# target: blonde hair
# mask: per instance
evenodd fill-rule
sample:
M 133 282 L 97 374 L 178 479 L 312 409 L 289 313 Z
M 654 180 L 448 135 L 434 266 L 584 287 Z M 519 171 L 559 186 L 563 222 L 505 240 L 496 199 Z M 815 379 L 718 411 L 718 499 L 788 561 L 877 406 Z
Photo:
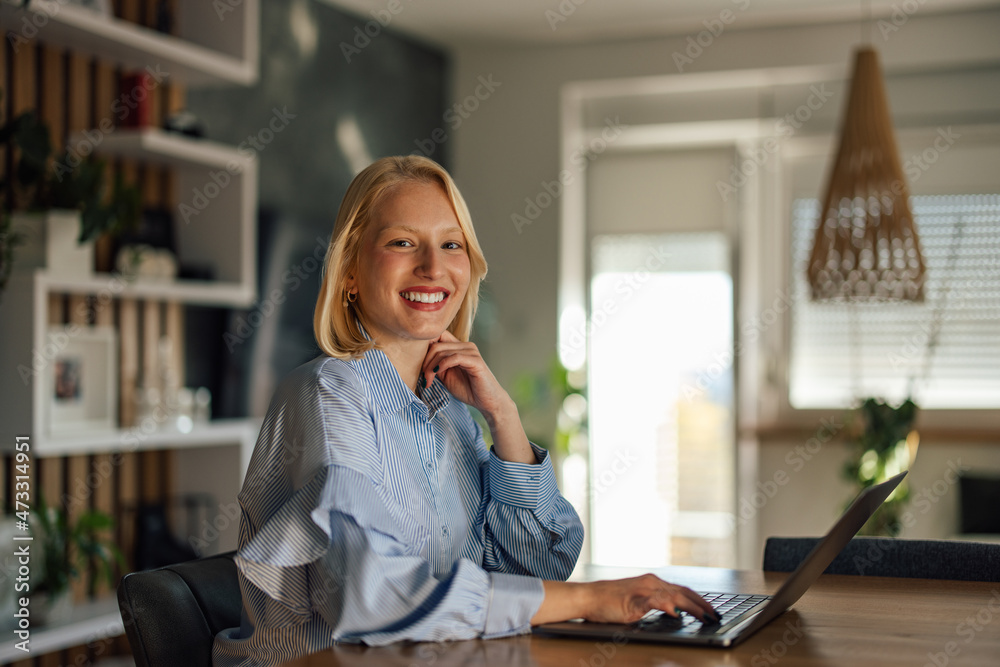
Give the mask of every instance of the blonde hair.
M 371 222 L 379 207 L 400 184 L 413 182 L 436 183 L 442 187 L 451 204 L 465 238 L 465 244 L 470 261 L 470 284 L 459 311 L 447 329 L 460 340 L 468 341 L 477 307 L 479 286 L 487 271 L 487 265 L 475 233 L 468 207 L 449 174 L 437 163 L 422 155 L 382 157 L 360 172 L 349 185 L 338 212 L 324 262 L 323 277 L 314 314 L 314 334 L 320 349 L 329 356 L 345 359 L 359 357 L 377 345 L 377 341 L 368 341 L 357 323 L 365 324 L 364 312 L 346 299 L 346 284 L 348 277 L 357 267 L 360 250 Z

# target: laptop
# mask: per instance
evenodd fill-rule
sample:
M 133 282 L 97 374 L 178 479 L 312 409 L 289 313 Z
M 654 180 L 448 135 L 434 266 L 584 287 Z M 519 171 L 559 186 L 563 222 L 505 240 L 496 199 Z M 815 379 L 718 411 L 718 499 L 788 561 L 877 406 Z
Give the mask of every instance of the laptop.
M 905 471 L 879 484 L 865 489 L 773 596 L 725 593 L 701 593 L 723 618 L 716 624 L 706 624 L 686 613 L 677 619 L 657 610 L 651 611 L 638 622 L 630 624 L 610 624 L 586 622 L 580 619 L 537 626 L 532 632 L 542 636 L 621 640 L 658 643 L 677 643 L 721 647 L 733 646 L 747 638 L 788 609 L 798 600 L 850 541 L 906 475 Z

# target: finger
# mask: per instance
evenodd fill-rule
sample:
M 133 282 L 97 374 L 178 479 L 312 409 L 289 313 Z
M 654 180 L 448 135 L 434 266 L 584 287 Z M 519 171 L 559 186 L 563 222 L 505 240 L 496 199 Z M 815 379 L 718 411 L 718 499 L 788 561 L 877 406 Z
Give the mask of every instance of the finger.
M 435 365 L 439 374 L 451 368 L 459 367 L 474 372 L 485 365 L 480 357 L 465 350 L 442 350 L 435 358 Z
M 443 372 L 447 368 L 442 365 L 447 358 L 462 353 L 463 348 L 459 347 L 448 347 L 440 346 L 436 342 L 434 349 L 430 351 L 425 358 L 421 372 L 429 385 L 434 378 L 435 374 Z
M 483 370 L 485 366 L 480 356 L 461 351 L 442 352 L 431 370 L 437 379 L 445 379 L 448 373 L 453 370 L 463 372 L 470 382 L 475 382 L 485 377 Z
M 468 349 L 478 351 L 478 348 L 472 342 L 452 341 L 445 341 L 439 339 L 430 343 L 425 354 L 425 364 L 437 353 L 443 350 Z
M 470 343 L 464 343 L 460 341 L 443 341 L 439 336 L 439 339 L 431 342 L 428 347 L 424 357 L 422 371 L 428 368 L 431 368 L 436 365 L 435 358 L 442 350 L 457 349 L 466 346 L 474 345 Z
M 670 591 L 665 593 L 661 600 L 657 600 L 657 607 L 675 617 L 680 616 L 681 612 L 686 612 L 697 618 L 706 622 L 718 622 L 719 616 L 712 606 L 699 595 L 686 587 L 672 586 Z
M 715 609 L 707 601 L 694 591 L 686 587 L 679 587 L 681 597 L 688 605 L 682 605 L 685 611 L 699 618 L 704 618 L 706 614 L 714 621 L 718 620 L 719 616 Z
M 427 373 L 435 371 L 435 367 L 440 366 L 443 360 L 456 354 L 465 355 L 465 359 L 471 363 L 485 366 L 485 362 L 482 358 L 477 347 L 473 344 L 460 342 L 456 343 L 442 343 L 438 342 L 431 345 L 424 360 L 422 372 Z
M 439 338 L 440 341 L 445 342 L 462 342 L 449 331 L 445 329 Z

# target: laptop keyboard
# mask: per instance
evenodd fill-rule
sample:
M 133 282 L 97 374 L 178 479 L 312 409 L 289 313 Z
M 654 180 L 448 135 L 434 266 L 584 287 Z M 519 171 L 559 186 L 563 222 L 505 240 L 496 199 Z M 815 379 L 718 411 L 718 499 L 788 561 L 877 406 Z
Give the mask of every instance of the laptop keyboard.
M 713 632 L 732 622 L 759 604 L 768 600 L 770 596 L 762 595 L 719 593 L 700 593 L 700 595 L 714 607 L 721 617 L 721 623 L 705 625 L 702 620 L 684 612 L 678 619 L 658 610 L 651 610 L 633 626 L 638 630 L 646 632 L 666 632 L 686 634 L 694 634 L 704 631 Z

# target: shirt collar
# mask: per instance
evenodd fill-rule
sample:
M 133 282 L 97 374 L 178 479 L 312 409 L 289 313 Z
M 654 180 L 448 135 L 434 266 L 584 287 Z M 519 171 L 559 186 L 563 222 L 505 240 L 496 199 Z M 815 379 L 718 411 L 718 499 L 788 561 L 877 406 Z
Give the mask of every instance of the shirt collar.
M 440 380 L 435 379 L 433 383 L 428 387 L 424 387 L 421 391 L 421 398 L 428 408 L 428 420 L 432 418 L 438 411 L 443 409 L 448 405 L 451 395 Z
M 365 352 L 363 356 L 353 362 L 370 387 L 378 410 L 384 414 L 394 414 L 411 404 L 415 403 L 428 421 L 439 411 L 449 404 L 450 394 L 441 382 L 436 381 L 429 387 L 419 389 L 420 397 L 403 382 L 396 369 L 383 351 L 376 347 Z M 372 340 L 362 323 L 358 321 L 359 329 L 368 341 Z

